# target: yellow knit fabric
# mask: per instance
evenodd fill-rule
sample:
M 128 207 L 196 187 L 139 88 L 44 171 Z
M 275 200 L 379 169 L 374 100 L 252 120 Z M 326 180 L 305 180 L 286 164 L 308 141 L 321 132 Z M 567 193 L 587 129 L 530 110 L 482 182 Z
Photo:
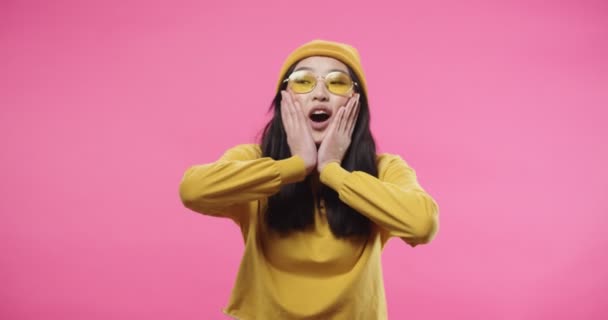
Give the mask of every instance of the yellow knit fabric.
M 367 93 L 367 87 L 365 77 L 357 49 L 350 45 L 338 42 L 323 40 L 313 40 L 297 48 L 288 56 L 283 65 L 279 74 L 279 79 L 277 89 L 278 91 L 283 81 L 287 77 L 286 73 L 290 66 L 302 59 L 313 56 L 325 56 L 334 58 L 341 61 L 351 68 L 359 78 L 359 83 L 366 95 Z
M 305 178 L 304 160 L 297 156 L 282 160 L 262 158 L 259 145 L 240 145 L 228 150 L 217 162 L 193 166 L 187 169 L 180 184 L 180 197 L 186 207 L 206 215 L 230 218 L 240 227 L 245 247 L 238 275 L 228 304 L 223 312 L 240 320 L 265 319 L 333 319 L 356 320 L 387 319 L 387 313 L 381 265 L 381 252 L 390 237 L 399 237 L 412 247 L 428 242 L 434 238 L 438 230 L 438 205 L 422 188 L 417 181 L 415 171 L 398 155 L 380 154 L 377 158 L 379 178 L 361 172 L 348 172 L 337 163 L 329 163 L 320 174 L 319 181 L 337 191 L 341 200 L 371 220 L 374 229 L 369 237 L 361 239 L 337 239 L 331 233 L 323 205 L 316 209 L 314 226 L 306 231 L 295 232 L 286 237 L 281 237 L 267 227 L 264 220 L 268 197 L 277 192 L 285 184 L 301 181 Z

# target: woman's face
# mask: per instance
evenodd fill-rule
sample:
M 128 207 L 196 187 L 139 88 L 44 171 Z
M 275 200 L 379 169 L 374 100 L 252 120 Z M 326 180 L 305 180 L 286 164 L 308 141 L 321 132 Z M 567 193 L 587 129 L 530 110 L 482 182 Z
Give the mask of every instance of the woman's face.
M 315 56 L 304 59 L 297 63 L 293 72 L 300 70 L 308 70 L 314 73 L 318 77 L 316 86 L 311 92 L 300 94 L 294 92 L 287 88 L 293 95 L 295 99 L 300 105 L 304 114 L 307 118 L 312 131 L 312 136 L 314 141 L 317 145 L 322 142 L 330 123 L 333 121 L 337 112 L 340 107 L 345 106 L 349 99 L 353 94 L 352 90 L 345 96 L 334 94 L 327 90 L 323 78 L 329 73 L 335 71 L 341 71 L 349 75 L 347 66 L 339 60 L 330 57 Z

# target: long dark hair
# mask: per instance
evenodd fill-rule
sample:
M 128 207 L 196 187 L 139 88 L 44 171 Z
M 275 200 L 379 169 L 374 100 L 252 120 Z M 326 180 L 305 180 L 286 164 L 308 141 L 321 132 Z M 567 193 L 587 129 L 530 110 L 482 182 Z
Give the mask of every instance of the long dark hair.
M 315 202 L 311 182 L 311 174 L 304 181 L 282 186 L 279 192 L 268 199 L 268 206 L 266 214 L 266 220 L 269 227 L 284 235 L 291 231 L 304 230 L 314 225 L 314 210 Z M 360 94 L 360 108 L 358 117 L 352 137 L 350 146 L 342 161 L 341 166 L 348 171 L 361 171 L 377 177 L 376 150 L 376 145 L 370 130 L 370 114 L 366 92 L 355 86 L 355 91 Z M 367 236 L 371 231 L 371 225 L 370 220 L 347 205 L 339 199 L 337 192 L 322 184 L 316 198 L 324 200 L 328 222 L 332 232 L 336 237 L 343 238 L 354 236 Z M 270 111 L 274 111 L 274 116 L 264 128 L 261 141 L 262 156 L 278 160 L 285 159 L 292 156 L 287 141 L 286 133 L 283 126 L 281 115 L 281 91 L 286 89 L 288 83 L 283 83 L 277 92 L 270 106 Z M 359 79 L 351 68 L 347 68 L 354 81 L 360 83 Z M 297 63 L 293 64 L 286 73 L 286 77 L 291 73 Z

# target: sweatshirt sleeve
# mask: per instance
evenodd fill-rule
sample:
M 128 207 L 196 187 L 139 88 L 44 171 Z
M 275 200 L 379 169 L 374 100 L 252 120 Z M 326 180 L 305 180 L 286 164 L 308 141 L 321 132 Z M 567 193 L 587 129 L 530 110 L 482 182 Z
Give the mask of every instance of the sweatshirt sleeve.
M 304 180 L 306 173 L 304 161 L 297 155 L 283 160 L 274 160 L 268 157 L 261 157 L 261 151 L 258 145 L 251 145 L 239 145 L 227 151 L 218 161 L 207 164 L 195 165 L 187 169 L 182 178 L 179 188 L 179 193 L 182 203 L 191 210 L 208 215 L 224 217 L 228 217 L 238 222 L 240 218 L 234 208 L 239 205 L 271 196 L 279 191 L 282 185 Z
M 320 180 L 338 193 L 341 200 L 351 207 L 367 217 L 381 228 L 384 234 L 385 241 L 394 236 L 399 237 L 412 247 L 429 242 L 435 237 L 439 227 L 438 215 L 439 211 L 438 205 L 432 197 L 423 190 L 417 180 L 415 171 L 402 159 L 398 156 L 385 154 L 378 157 L 378 167 L 379 177 L 377 178 L 364 172 L 356 171 L 351 173 L 341 167 L 337 162 L 326 165 L 320 176 Z

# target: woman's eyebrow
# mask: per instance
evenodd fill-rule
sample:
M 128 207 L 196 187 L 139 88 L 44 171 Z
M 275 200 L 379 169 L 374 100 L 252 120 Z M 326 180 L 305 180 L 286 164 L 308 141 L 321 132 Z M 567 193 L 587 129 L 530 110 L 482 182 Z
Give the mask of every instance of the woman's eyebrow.
M 314 69 L 309 67 L 308 67 L 299 67 L 297 68 L 293 71 L 306 70 L 314 71 Z
M 303 66 L 295 69 L 294 72 L 296 71 L 303 70 L 315 71 L 315 69 L 308 67 Z M 347 73 L 349 72 L 344 70 L 338 69 L 331 69 L 330 71 L 329 69 L 327 73 L 334 72 L 340 72 Z

